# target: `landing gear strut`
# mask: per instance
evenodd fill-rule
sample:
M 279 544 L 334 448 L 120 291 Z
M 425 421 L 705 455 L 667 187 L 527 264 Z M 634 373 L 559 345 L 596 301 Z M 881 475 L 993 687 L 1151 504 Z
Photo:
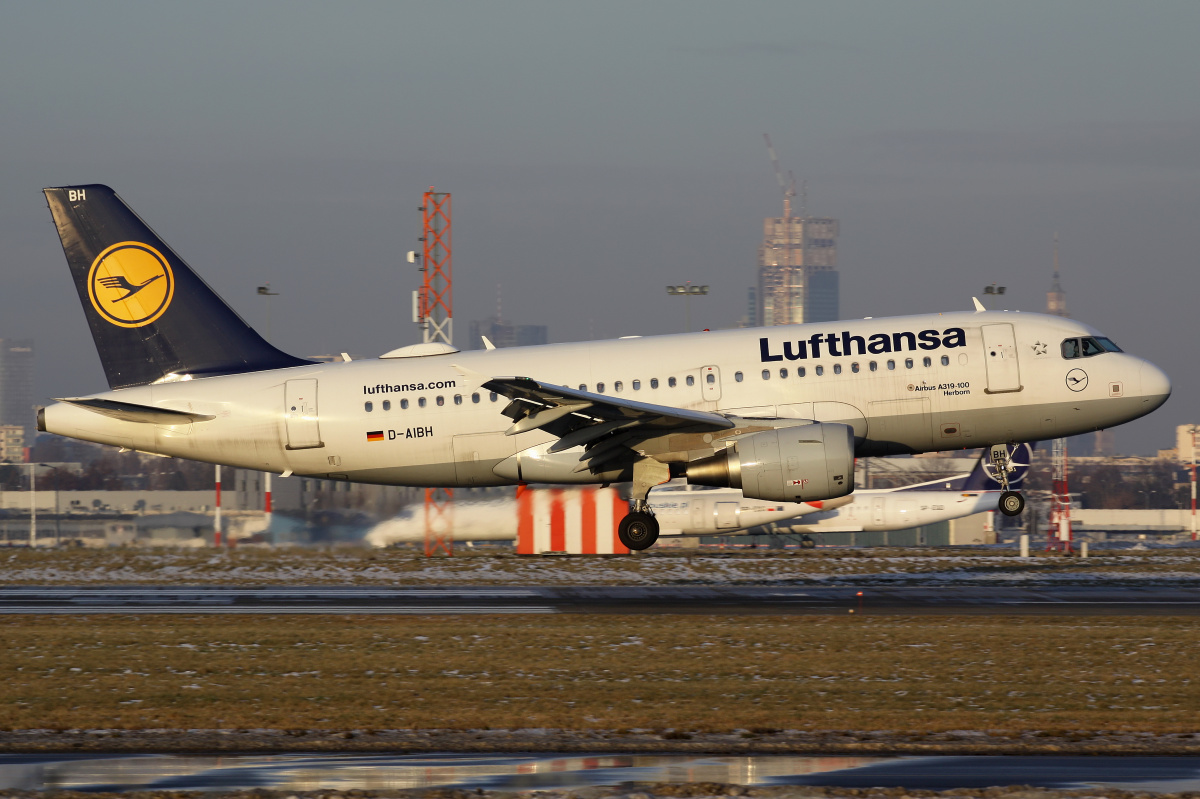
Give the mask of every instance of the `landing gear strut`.
M 648 548 L 656 542 L 659 535 L 659 525 L 651 510 L 647 499 L 650 490 L 656 485 L 666 482 L 671 478 L 668 466 L 650 458 L 643 458 L 634 463 L 631 506 L 631 512 L 622 519 L 618 526 L 618 537 L 622 544 L 632 550 L 640 551 Z
M 1023 495 L 1010 489 L 1008 475 L 1013 470 L 1009 450 L 1006 444 L 992 446 L 990 454 L 991 460 L 996 472 L 1002 491 L 999 501 L 999 509 L 1004 515 L 1012 517 L 1021 514 L 1026 504 Z

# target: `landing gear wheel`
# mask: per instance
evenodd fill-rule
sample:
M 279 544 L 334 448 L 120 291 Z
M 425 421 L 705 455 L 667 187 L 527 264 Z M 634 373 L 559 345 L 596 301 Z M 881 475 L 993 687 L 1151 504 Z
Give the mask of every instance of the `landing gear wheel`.
M 800 547 L 803 549 L 810 549 L 815 548 L 816 544 L 814 540 L 806 534 L 801 536 L 800 543 Z
M 632 550 L 645 550 L 655 543 L 659 535 L 659 525 L 654 515 L 646 512 L 635 511 L 626 515 L 618 525 L 618 536 L 622 544 Z
M 1026 504 L 1024 498 L 1020 493 L 1012 491 L 1006 491 L 1000 495 L 999 508 L 1004 515 L 1012 517 L 1020 514 L 1023 510 Z

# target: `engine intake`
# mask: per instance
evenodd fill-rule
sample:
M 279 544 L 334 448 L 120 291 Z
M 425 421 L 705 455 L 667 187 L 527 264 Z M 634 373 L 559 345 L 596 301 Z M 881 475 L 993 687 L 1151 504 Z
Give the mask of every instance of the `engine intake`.
M 690 462 L 686 471 L 687 483 L 720 487 L 740 488 L 745 497 L 769 500 L 803 502 L 837 498 L 850 494 L 854 487 L 854 436 L 852 426 L 834 423 L 816 423 L 761 432 L 742 438 L 726 449 L 712 456 Z

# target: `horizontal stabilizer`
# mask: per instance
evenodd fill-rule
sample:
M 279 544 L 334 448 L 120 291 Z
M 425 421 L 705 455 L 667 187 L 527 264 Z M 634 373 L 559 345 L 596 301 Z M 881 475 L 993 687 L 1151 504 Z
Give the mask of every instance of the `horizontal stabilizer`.
M 162 425 L 179 425 L 212 420 L 215 416 L 110 400 L 93 398 L 63 398 L 58 400 L 111 418 L 129 422 Z

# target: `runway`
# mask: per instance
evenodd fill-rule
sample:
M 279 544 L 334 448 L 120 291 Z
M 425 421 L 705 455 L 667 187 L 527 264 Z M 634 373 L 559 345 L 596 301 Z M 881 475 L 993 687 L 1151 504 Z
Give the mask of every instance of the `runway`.
M 1120 789 L 1128 791 L 1179 792 L 1200 790 L 1200 757 L 971 756 L 889 757 L 866 756 L 559 755 L 531 753 L 520 755 L 314 755 L 180 756 L 16 755 L 0 756 L 0 790 L 171 791 L 270 789 L 281 791 L 441 789 L 492 791 L 542 791 L 629 782 L 820 786 L 938 790 L 1024 785 L 1047 789 Z
M 1039 587 L 950 586 L 946 587 L 764 586 L 700 586 L 480 587 L 446 586 L 390 588 L 366 587 L 226 587 L 220 586 L 0 587 L 0 614 L 370 614 L 393 615 L 539 614 L 560 613 L 829 615 L 850 613 L 904 615 L 1200 615 L 1200 588 L 1071 586 Z

